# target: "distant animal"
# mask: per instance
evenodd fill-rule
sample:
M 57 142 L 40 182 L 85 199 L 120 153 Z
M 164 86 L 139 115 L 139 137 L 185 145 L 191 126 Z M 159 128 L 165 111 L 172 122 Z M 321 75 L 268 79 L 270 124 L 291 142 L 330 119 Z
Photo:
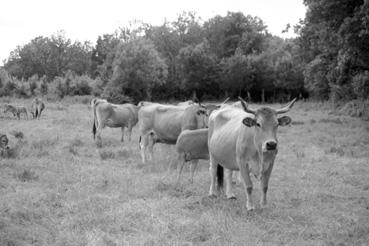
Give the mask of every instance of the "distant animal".
M 5 153 L 9 150 L 8 141 L 9 143 L 7 136 L 5 134 L 1 134 L 0 132 L 0 156 L 3 156 L 7 154 Z
M 33 119 L 40 119 L 42 111 L 45 109 L 45 105 L 43 101 L 39 98 L 35 98 L 32 102 L 31 108 L 31 112 Z
M 105 126 L 113 128 L 117 128 L 120 127 L 122 132 L 121 138 L 121 142 L 125 141 L 124 140 L 124 128 L 126 127 L 128 130 L 128 137 L 129 141 L 131 140 L 132 128 L 137 124 L 138 118 L 137 113 L 138 107 L 135 105 L 127 103 L 128 104 L 112 104 L 104 100 L 98 99 L 93 102 L 92 107 L 94 120 L 93 123 L 93 133 L 94 139 L 97 138 L 98 144 L 101 144 L 101 132 Z
M 286 106 L 276 110 L 269 107 L 262 107 L 256 110 L 250 109 L 244 100 L 240 98 L 242 109 L 235 107 L 224 107 L 216 111 L 210 116 L 209 123 L 208 145 L 209 149 L 210 169 L 211 183 L 209 193 L 210 197 L 218 195 L 215 188 L 216 179 L 218 182 L 218 189 L 223 186 L 223 173 L 225 177 L 226 187 L 226 197 L 230 199 L 235 197 L 232 188 L 232 170 L 240 170 L 245 189 L 247 200 L 246 206 L 249 211 L 255 208 L 251 197 L 253 185 L 250 177 L 250 173 L 254 174 L 260 180 L 262 193 L 261 206 L 266 206 L 267 202 L 266 196 L 267 192 L 269 179 L 271 174 L 277 152 L 278 143 L 277 138 L 277 130 L 278 126 L 286 126 L 291 122 L 291 118 L 287 116 L 277 117 L 280 114 L 288 112 L 296 101 L 296 98 Z
M 176 148 L 178 156 L 178 160 L 179 164 L 178 169 L 178 175 L 177 184 L 180 180 L 181 173 L 186 162 L 191 161 L 190 171 L 191 173 L 190 182 L 193 183 L 194 172 L 195 172 L 198 162 L 201 159 L 205 160 L 209 160 L 208 139 L 208 128 L 203 129 L 187 130 L 182 131 L 177 140 L 176 144 Z
M 4 113 L 11 112 L 13 115 L 14 116 L 18 118 L 19 121 L 21 114 L 24 114 L 27 120 L 28 118 L 27 109 L 23 106 L 13 106 L 15 105 L 6 104 L 5 106 Z
M 162 104 L 153 103 L 151 104 L 145 104 L 141 106 L 138 112 L 139 123 L 139 130 L 140 140 L 139 138 L 142 161 L 144 164 L 146 160 L 146 149 L 148 148 L 150 156 L 150 159 L 153 159 L 153 144 L 158 142 L 172 145 L 176 144 L 177 138 L 183 130 L 190 129 L 206 128 L 206 108 L 197 103 L 189 106 L 164 105 Z M 151 139 L 155 135 L 155 142 Z

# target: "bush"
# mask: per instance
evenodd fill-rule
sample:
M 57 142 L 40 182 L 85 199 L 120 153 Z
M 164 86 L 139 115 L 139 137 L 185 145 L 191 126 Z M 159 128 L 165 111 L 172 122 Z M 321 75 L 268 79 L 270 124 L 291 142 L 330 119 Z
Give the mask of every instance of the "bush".
M 364 100 L 369 98 L 369 71 L 365 71 L 354 76 L 353 78 L 353 82 L 352 84 L 355 95 L 360 99 L 364 99 Z

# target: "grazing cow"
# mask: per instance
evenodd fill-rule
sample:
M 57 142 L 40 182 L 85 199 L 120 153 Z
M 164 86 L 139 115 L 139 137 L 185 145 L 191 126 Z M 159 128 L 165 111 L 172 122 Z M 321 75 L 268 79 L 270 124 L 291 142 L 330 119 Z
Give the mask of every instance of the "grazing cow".
M 45 109 L 45 105 L 41 99 L 39 98 L 35 98 L 32 102 L 31 109 L 31 113 L 34 119 L 40 119 L 42 111 Z
M 296 99 L 292 101 L 285 107 L 277 110 L 267 107 L 262 107 L 256 110 L 250 109 L 245 101 L 240 98 L 243 109 L 232 107 L 224 107 L 215 112 L 210 116 L 209 123 L 208 145 L 209 147 L 211 184 L 209 194 L 211 196 L 216 196 L 215 183 L 218 178 L 218 189 L 223 185 L 223 167 L 224 171 L 226 184 L 226 194 L 227 198 L 236 198 L 232 191 L 232 170 L 240 170 L 246 192 L 247 202 L 246 206 L 248 210 L 255 209 L 251 197 L 252 189 L 252 183 L 250 177 L 250 173 L 254 174 L 261 182 L 262 197 L 261 202 L 262 207 L 266 206 L 267 202 L 266 196 L 270 174 L 271 174 L 277 152 L 277 130 L 278 126 L 286 126 L 291 122 L 291 118 L 287 116 L 277 118 L 277 115 L 288 112 L 293 105 Z
M 140 143 L 142 161 L 145 163 L 146 159 L 146 148 L 149 149 L 151 159 L 153 159 L 153 154 L 152 150 L 154 142 L 158 142 L 175 145 L 179 135 L 183 130 L 190 129 L 197 129 L 206 127 L 205 121 L 206 115 L 206 109 L 198 104 L 187 106 L 161 105 L 163 104 L 151 103 L 153 104 L 145 104 L 141 106 L 138 112 L 139 123 Z M 155 141 L 151 138 L 155 136 Z
M 121 142 L 125 141 L 124 140 L 124 128 L 127 127 L 128 131 L 128 137 L 129 141 L 131 140 L 132 128 L 136 125 L 138 120 L 137 113 L 138 107 L 130 103 L 118 105 L 109 103 L 105 100 L 98 99 L 93 102 L 92 108 L 94 115 L 93 131 L 94 139 L 97 138 L 99 144 L 101 144 L 101 135 L 102 129 L 106 126 L 113 128 L 121 127 L 122 134 L 121 138 Z
M 178 155 L 179 166 L 178 167 L 178 177 L 177 184 L 180 180 L 181 173 L 183 169 L 185 162 L 192 161 L 190 168 L 191 171 L 190 182 L 193 183 L 193 177 L 199 160 L 201 159 L 205 160 L 209 160 L 208 142 L 208 128 L 203 128 L 205 129 L 187 130 L 182 131 L 177 140 L 176 144 L 176 148 Z
M 20 119 L 20 115 L 23 114 L 25 115 L 26 119 L 28 119 L 27 109 L 23 106 L 15 106 L 8 104 L 5 105 L 4 113 L 11 112 L 13 115 L 14 116 L 18 118 L 19 121 Z

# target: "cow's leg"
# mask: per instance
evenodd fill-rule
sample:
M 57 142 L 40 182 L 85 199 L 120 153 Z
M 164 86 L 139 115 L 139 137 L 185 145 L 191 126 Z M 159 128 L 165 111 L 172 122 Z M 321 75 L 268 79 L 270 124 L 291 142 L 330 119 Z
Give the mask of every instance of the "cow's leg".
M 140 137 L 140 141 L 139 146 L 140 144 L 140 150 L 142 161 L 144 164 L 146 161 L 146 150 L 148 143 L 148 136 L 149 138 L 148 134 L 144 134 L 146 135 L 141 135 Z
M 124 127 L 125 126 L 121 127 L 121 142 L 124 142 Z
M 232 170 L 225 168 L 224 171 L 225 176 L 226 190 L 226 195 L 227 199 L 235 199 L 236 197 L 233 192 L 232 175 Z
M 104 127 L 104 125 L 103 124 L 99 124 L 96 131 L 96 143 L 98 147 L 102 147 L 102 141 L 101 136 L 102 130 Z
M 255 208 L 253 204 L 252 197 L 252 192 L 253 186 L 249 173 L 249 164 L 244 161 L 240 159 L 238 161 L 240 169 L 240 171 L 243 181 L 246 193 L 247 203 L 246 201 L 246 206 L 247 210 L 252 210 Z
M 193 182 L 194 174 L 198 164 L 199 160 L 192 160 L 190 166 L 190 183 L 192 184 Z
M 130 143 L 131 139 L 132 131 L 133 125 L 132 127 L 131 121 L 128 125 L 128 140 Z
M 186 161 L 185 159 L 185 155 L 186 154 L 182 153 L 178 155 L 178 168 L 177 166 L 178 171 L 177 184 L 181 183 L 180 182 L 180 179 L 182 171 Z
M 217 165 L 214 161 L 210 155 L 209 165 L 209 169 L 211 180 L 210 188 L 209 192 L 209 196 L 212 197 L 216 197 L 217 195 L 216 187 L 217 169 Z
M 262 194 L 260 204 L 262 208 L 263 208 L 267 206 L 267 196 L 268 184 L 271 173 L 273 168 L 274 162 L 275 161 L 272 161 L 269 166 L 268 168 L 261 176 L 260 185 L 261 183 L 261 190 Z
M 153 148 L 155 143 L 154 134 L 155 133 L 149 133 L 148 136 L 148 145 L 149 159 L 152 161 L 154 161 L 154 157 Z

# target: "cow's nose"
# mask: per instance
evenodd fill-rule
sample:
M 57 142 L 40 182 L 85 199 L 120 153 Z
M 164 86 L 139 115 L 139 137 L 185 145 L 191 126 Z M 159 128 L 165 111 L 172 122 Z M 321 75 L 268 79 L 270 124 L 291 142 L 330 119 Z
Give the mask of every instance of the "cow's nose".
M 269 150 L 275 150 L 277 146 L 277 143 L 274 141 L 270 141 L 266 143 L 266 149 Z

